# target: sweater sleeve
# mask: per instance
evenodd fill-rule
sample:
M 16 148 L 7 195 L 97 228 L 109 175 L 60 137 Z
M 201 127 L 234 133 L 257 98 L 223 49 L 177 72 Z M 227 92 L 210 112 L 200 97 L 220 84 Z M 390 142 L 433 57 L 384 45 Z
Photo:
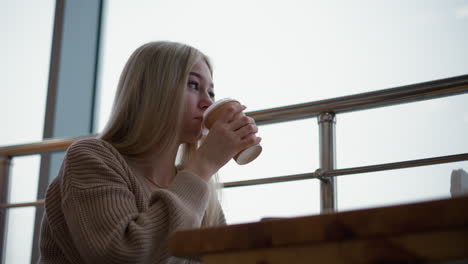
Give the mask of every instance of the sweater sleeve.
M 87 263 L 158 263 L 167 257 L 167 250 L 168 236 L 177 229 L 199 227 L 208 203 L 208 184 L 197 176 L 185 171 L 179 172 L 169 188 L 156 191 L 151 196 L 148 208 L 143 211 L 138 210 L 136 198 L 132 190 L 136 186 L 129 179 L 128 171 L 117 160 L 111 150 L 87 144 L 70 147 L 65 158 L 64 178 L 62 187 L 63 195 L 62 207 L 66 222 L 74 241 L 75 246 Z

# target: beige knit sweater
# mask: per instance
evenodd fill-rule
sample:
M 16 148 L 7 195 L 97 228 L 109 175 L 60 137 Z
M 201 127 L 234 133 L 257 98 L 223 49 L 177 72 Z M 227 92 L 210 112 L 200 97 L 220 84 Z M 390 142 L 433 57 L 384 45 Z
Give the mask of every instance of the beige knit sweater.
M 40 245 L 40 263 L 188 263 L 188 261 L 169 256 L 168 251 L 168 237 L 176 230 L 200 227 L 208 204 L 208 185 L 204 180 L 186 171 L 180 171 L 167 189 L 160 189 L 145 178 L 135 176 L 119 152 L 110 144 L 102 140 L 93 138 L 76 142 L 68 149 L 58 176 L 50 185 L 47 191 L 45 202 L 45 212 L 41 228 Z M 224 216 L 221 214 L 218 220 L 219 225 L 225 223 Z

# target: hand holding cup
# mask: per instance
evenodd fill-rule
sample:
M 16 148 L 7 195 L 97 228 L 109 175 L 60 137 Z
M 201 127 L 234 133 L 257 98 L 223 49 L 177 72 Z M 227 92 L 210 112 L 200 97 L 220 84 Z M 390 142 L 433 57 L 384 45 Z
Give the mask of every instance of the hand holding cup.
M 218 119 L 222 116 L 223 112 L 233 104 L 241 104 L 237 101 L 229 98 L 225 98 L 217 101 L 213 104 L 205 111 L 203 120 L 205 120 L 203 124 L 205 128 L 209 130 Z M 252 161 L 258 157 L 262 151 L 262 146 L 259 144 L 257 144 L 244 149 L 234 156 L 234 160 L 240 165 L 246 164 Z

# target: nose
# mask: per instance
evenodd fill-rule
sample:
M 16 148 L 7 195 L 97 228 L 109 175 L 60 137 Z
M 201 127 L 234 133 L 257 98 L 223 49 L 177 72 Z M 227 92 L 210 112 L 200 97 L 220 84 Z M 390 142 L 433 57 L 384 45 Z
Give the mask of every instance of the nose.
M 199 107 L 203 110 L 205 110 L 214 103 L 214 101 L 208 94 L 204 94 L 201 99 L 199 103 Z

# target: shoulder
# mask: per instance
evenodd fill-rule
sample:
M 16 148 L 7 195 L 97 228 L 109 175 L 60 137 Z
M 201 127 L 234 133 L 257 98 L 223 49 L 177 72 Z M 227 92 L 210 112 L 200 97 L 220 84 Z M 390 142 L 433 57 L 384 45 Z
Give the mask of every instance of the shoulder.
M 88 180 L 93 179 L 94 182 L 98 179 L 98 181 L 110 178 L 116 180 L 128 175 L 128 167 L 123 157 L 110 143 L 98 138 L 86 138 L 74 142 L 68 149 L 63 161 L 64 169 L 63 173 L 65 178 L 73 179 L 73 181 Z
M 68 161 L 79 161 L 80 164 L 86 163 L 86 161 L 93 161 L 100 160 L 106 163 L 113 163 L 111 162 L 123 163 L 125 162 L 122 155 L 109 143 L 101 139 L 97 138 L 87 138 L 85 139 L 78 140 L 71 144 L 67 150 L 65 158 Z
M 93 138 L 87 138 L 78 140 L 71 144 L 67 150 L 67 155 L 82 154 L 87 154 L 99 156 L 100 155 L 105 155 L 112 154 L 118 156 L 118 151 L 109 143 L 101 139 L 92 137 Z

